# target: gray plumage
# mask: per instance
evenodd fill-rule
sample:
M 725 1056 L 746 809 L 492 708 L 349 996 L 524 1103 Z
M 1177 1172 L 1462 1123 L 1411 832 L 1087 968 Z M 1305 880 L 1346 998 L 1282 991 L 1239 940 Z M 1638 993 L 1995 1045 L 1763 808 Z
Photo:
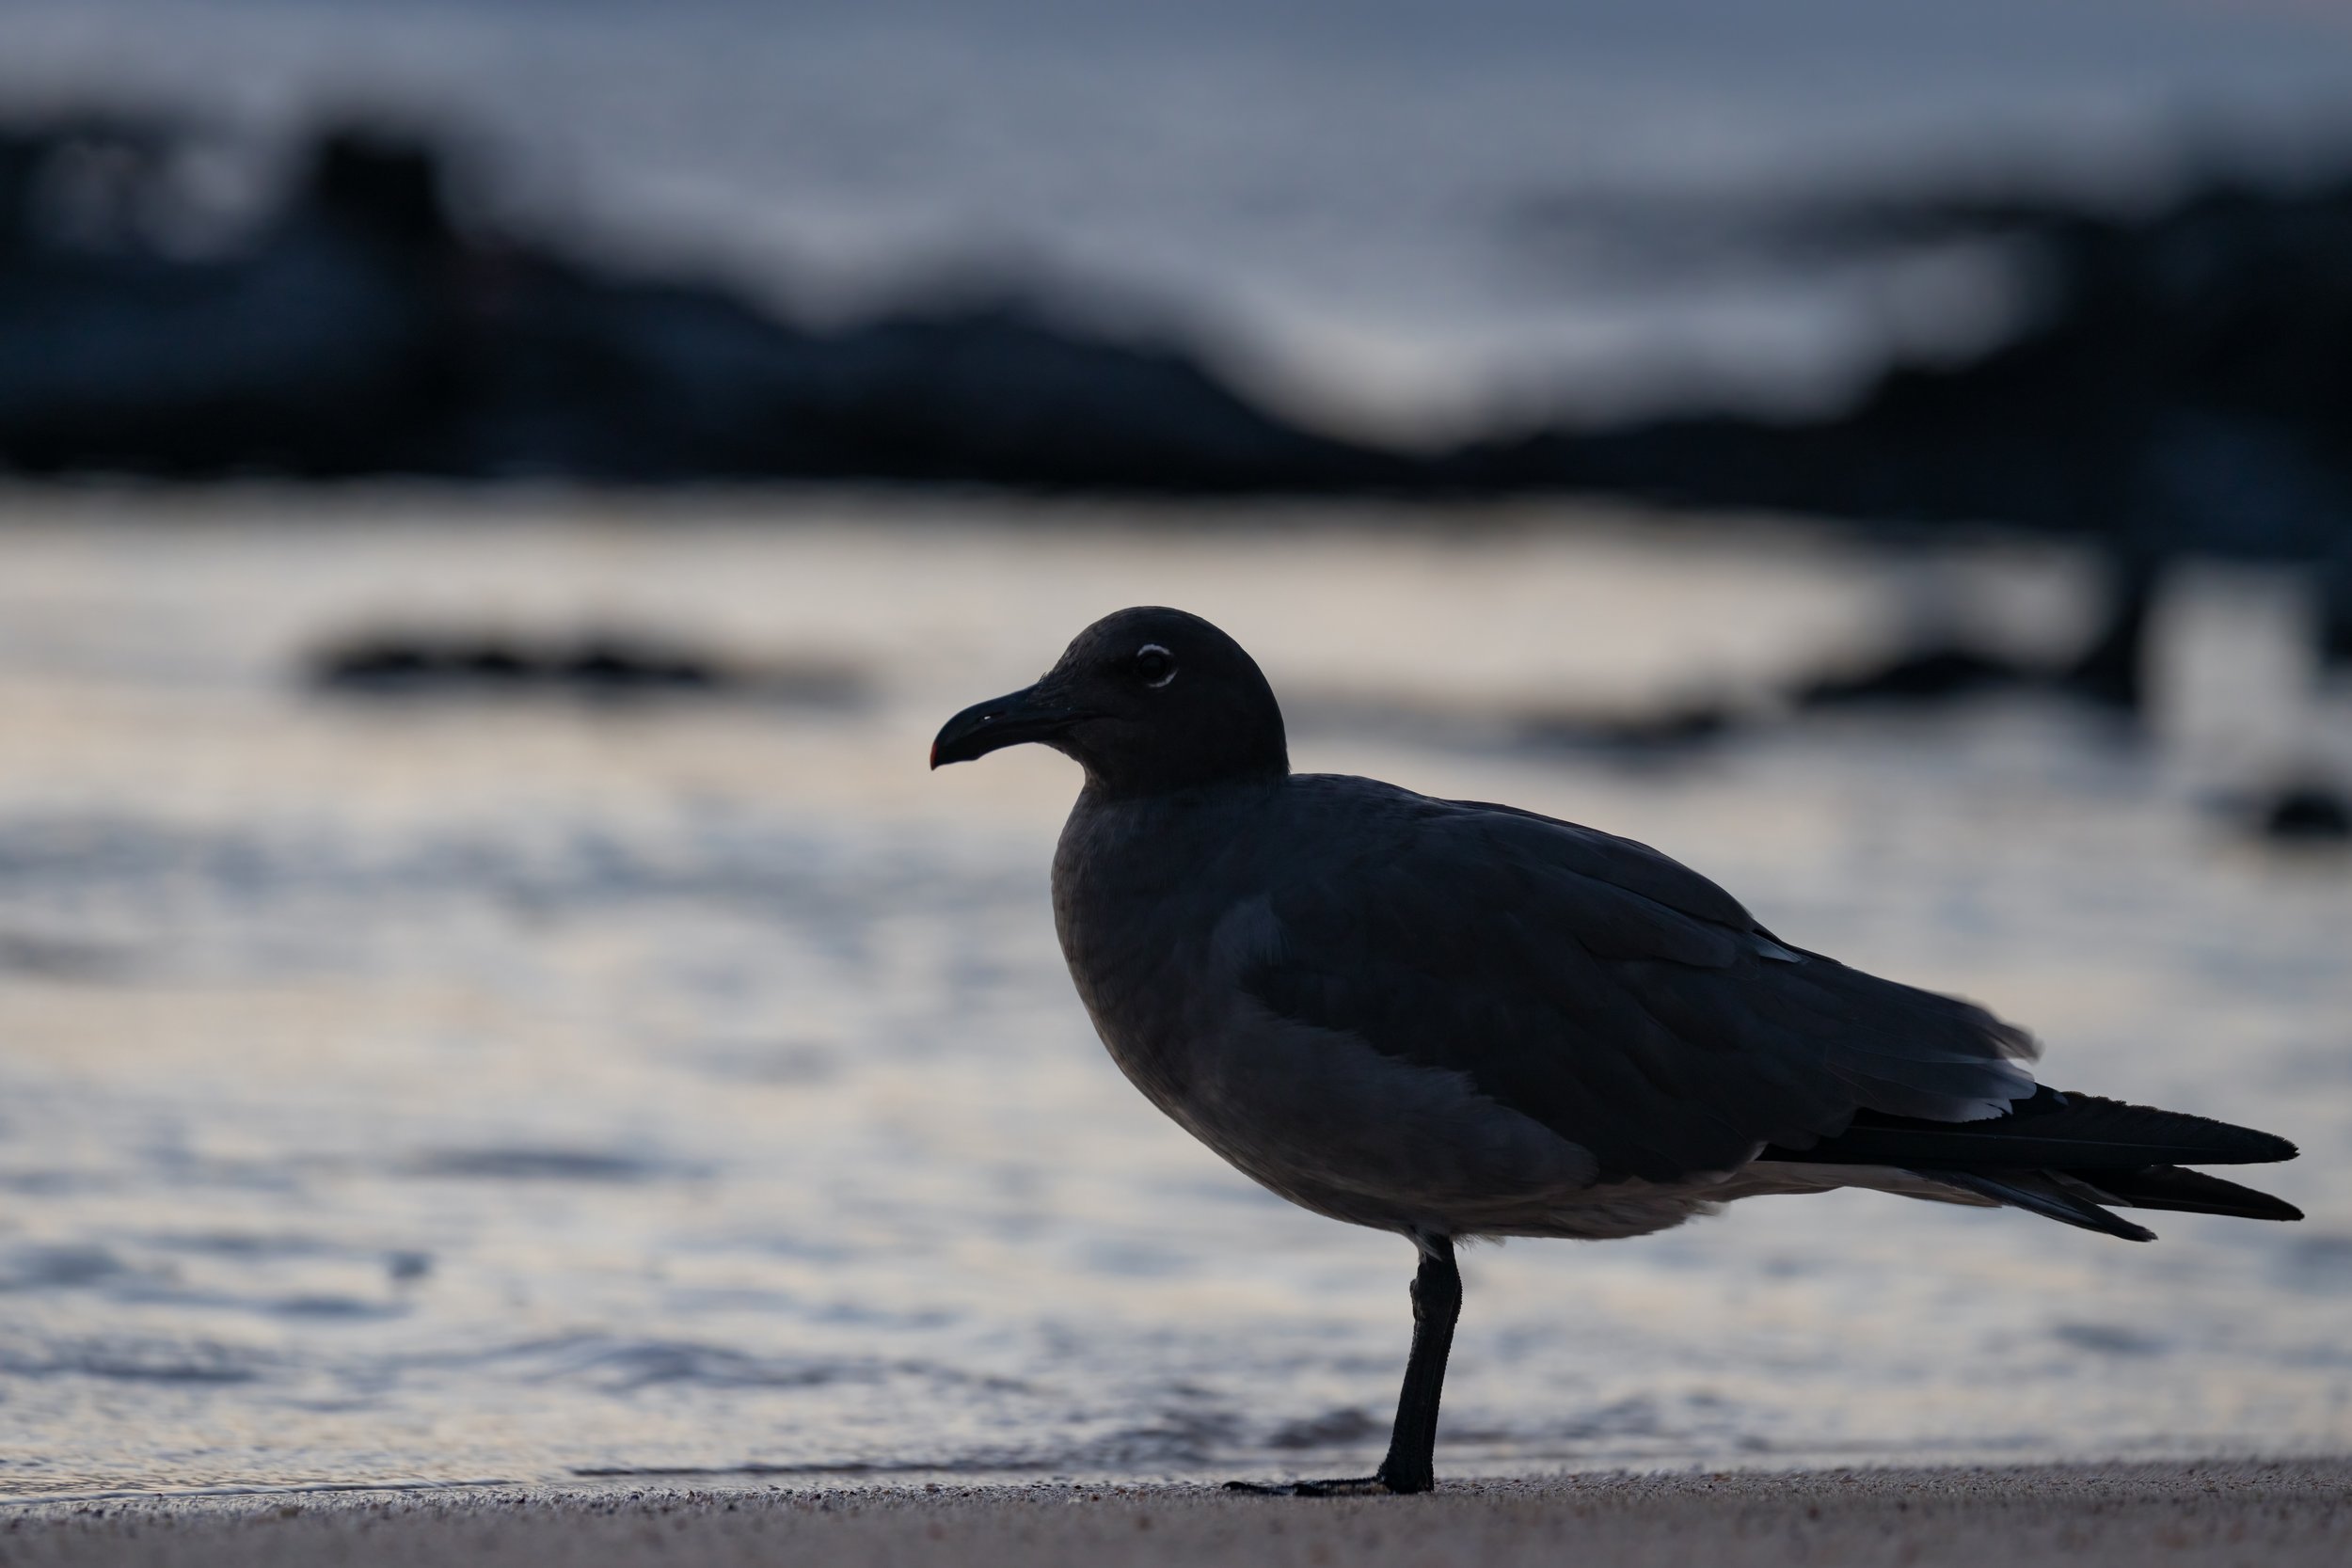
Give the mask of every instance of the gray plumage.
M 1139 1089 L 1178 1123 L 1252 1179 L 1319 1214 L 1409 1235 L 1425 1252 L 1422 1286 L 1458 1305 L 1450 1243 L 1463 1236 L 1619 1237 L 1659 1230 L 1732 1197 L 1858 1186 L 1946 1202 L 2006 1205 L 2119 1237 L 2153 1239 L 2109 1209 L 2133 1205 L 2292 1220 L 2290 1205 L 2180 1165 L 2292 1158 L 2285 1140 L 2212 1121 L 2038 1087 L 2031 1037 L 1975 1005 L 1867 974 L 1776 938 L 1721 887 L 1645 845 L 1504 805 L 1431 799 L 1365 778 L 1292 774 L 1276 698 L 1249 656 L 1210 624 L 1173 610 L 1139 608 L 1089 626 L 1036 686 L 958 714 L 934 743 L 934 767 L 1033 739 L 1073 755 L 1087 774 L 1052 865 L 1055 921 L 1075 986 L 1108 1052 Z M 1419 1332 L 1389 1461 L 1368 1485 L 1424 1490 L 1451 1315 L 1427 1349 Z
M 1287 1197 L 1332 1217 L 1411 1233 L 1617 1236 L 1677 1222 L 1711 1199 L 1762 1187 L 1750 1165 L 1767 1146 L 1803 1147 L 1845 1129 L 1862 1107 L 1945 1121 L 1994 1116 L 2033 1092 L 2027 1037 L 1973 1006 L 1889 983 L 1779 943 L 1721 889 L 1641 845 L 1503 808 L 1430 800 L 1366 779 L 1295 774 L 1182 793 L 1122 798 L 1087 790 L 1071 815 L 1053 865 L 1056 921 L 1077 989 L 1113 1057 L 1153 1102 L 1235 1165 Z M 1834 1182 L 1790 1172 L 1778 1183 L 1806 1189 Z

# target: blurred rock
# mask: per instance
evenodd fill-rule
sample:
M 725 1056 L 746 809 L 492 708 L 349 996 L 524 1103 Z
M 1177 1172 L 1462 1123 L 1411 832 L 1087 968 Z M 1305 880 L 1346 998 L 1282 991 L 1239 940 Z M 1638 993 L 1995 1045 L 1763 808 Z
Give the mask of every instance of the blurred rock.
M 1666 702 L 1651 711 L 1575 712 L 1558 711 L 1527 715 L 1518 726 L 1521 737 L 1532 744 L 1608 753 L 1630 760 L 1660 760 L 1677 757 L 1730 736 L 1754 718 L 1727 701 L 1698 698 Z
M 865 680 L 846 666 L 814 661 L 760 667 L 743 666 L 645 634 L 607 629 L 533 641 L 499 634 L 389 630 L 365 634 L 325 649 L 310 661 L 310 684 L 328 693 L 357 697 L 408 698 L 459 695 L 550 695 L 628 702 L 731 697 L 826 706 L 852 706 L 866 696 Z
M 2323 783 L 2307 781 L 2284 786 L 2261 804 L 2257 824 L 2261 836 L 2276 841 L 2321 843 L 2352 840 L 2352 800 L 2343 791 Z
M 2156 581 L 2153 562 L 2135 556 L 2118 570 L 2104 619 L 2084 650 L 2070 662 L 2053 665 L 1963 641 L 1923 641 L 1875 664 L 1831 672 L 1798 684 L 1788 694 L 1789 705 L 1799 710 L 1862 705 L 1938 705 L 2001 691 L 2038 690 L 2137 718 L 2141 714 L 2145 697 L 2146 636 Z
M 2319 585 L 2319 640 L 2322 658 L 2332 663 L 2352 664 L 2352 531 L 2339 543 L 2339 550 L 2321 571 Z
M 0 134 L 0 466 L 36 474 L 103 471 L 193 478 L 266 472 L 318 478 L 397 473 L 474 479 L 533 473 L 645 483 L 697 479 L 866 479 L 1191 491 L 1329 488 L 1388 482 L 1398 461 L 1298 430 L 1257 409 L 1181 351 L 1079 333 L 1018 302 L 917 312 L 836 331 L 804 331 L 713 285 L 623 277 L 533 243 L 469 234 L 451 217 L 440 154 L 416 141 L 373 130 L 333 130 L 320 138 L 283 209 L 233 255 L 182 260 L 144 239 L 137 214 L 170 203 L 170 135 L 164 128 L 72 123 Z M 44 221 L 65 185 L 65 207 L 116 212 L 98 245 Z
M 1947 645 L 1909 651 L 1876 666 L 1819 677 L 1802 685 L 1791 694 L 1792 705 L 1802 709 L 1884 704 L 1911 705 L 1943 703 L 2037 684 L 2037 673 L 2023 662 L 1994 653 L 1961 645 Z
M 168 244 L 187 136 L 167 126 L 90 119 L 0 130 L 0 467 L 29 474 L 562 476 L 604 482 L 823 479 L 1171 491 L 1609 492 L 1708 508 L 1771 509 L 1885 526 L 1998 523 L 2106 540 L 2132 572 L 2192 551 L 2328 562 L 2329 645 L 2352 647 L 2352 177 L 2292 190 L 2215 182 L 2145 216 L 2116 216 L 2028 200 L 1917 202 L 1847 213 L 1830 226 L 1843 245 L 1985 238 L 2033 256 L 2034 301 L 2017 336 L 1971 360 L 1895 365 L 1847 410 L 1806 421 L 1703 413 L 1484 442 L 1429 458 L 1375 451 L 1299 429 L 1247 401 L 1184 347 L 1073 326 L 1035 301 L 932 306 L 844 329 L 811 330 L 710 283 L 624 274 L 530 238 L 485 233 L 453 214 L 448 159 L 428 145 L 384 130 L 333 128 L 315 139 L 279 208 L 225 250 Z M 2136 641 L 2081 675 L 2129 705 Z
M 2135 717 L 2143 714 L 2148 693 L 2149 639 L 2153 609 L 2159 583 L 2159 563 L 2153 552 L 2122 546 L 2115 551 L 2109 598 L 2102 626 L 2073 663 L 2056 673 L 2051 685 L 2066 695 Z
M 1999 523 L 2106 538 L 2140 554 L 2206 553 L 2322 561 L 2340 552 L 2352 527 L 2352 178 L 2296 191 L 2213 184 L 2148 217 L 2110 217 L 2034 202 L 1924 205 L 1871 214 L 1873 223 L 1919 234 L 2004 238 L 2037 258 L 2039 305 L 2016 339 L 1967 363 L 1897 365 L 1847 411 L 1809 422 L 1692 414 L 1608 429 L 1566 430 L 1468 449 L 1453 461 L 1466 483 L 1484 486 L 1549 485 L 1635 494 L 1692 505 L 1764 508 L 1878 522 Z
M 2145 217 L 2116 217 L 2038 201 L 1924 203 L 1846 215 L 1842 239 L 1999 238 L 2032 256 L 2039 297 L 2021 334 L 1972 361 L 1894 366 L 1847 411 L 1807 421 L 1697 414 L 1471 446 L 1444 462 L 1467 488 L 1553 487 L 1625 494 L 1685 506 L 1774 510 L 1879 525 L 2005 525 L 2106 540 L 2121 581 L 2114 619 L 2065 682 L 2073 693 L 2133 712 L 2140 703 L 2147 601 L 2163 562 L 2189 554 L 2309 562 L 2321 573 L 2321 656 L 2352 661 L 2352 177 L 2297 190 L 2214 182 Z M 1998 679 L 1950 663 L 1888 673 L 1883 687 Z

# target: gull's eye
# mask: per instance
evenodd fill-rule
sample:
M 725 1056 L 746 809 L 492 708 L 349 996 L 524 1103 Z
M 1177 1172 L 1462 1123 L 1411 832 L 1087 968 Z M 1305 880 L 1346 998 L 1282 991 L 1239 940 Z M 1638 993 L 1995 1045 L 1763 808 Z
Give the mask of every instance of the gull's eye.
M 1165 687 L 1173 679 L 1176 673 L 1175 657 L 1162 645 L 1152 643 L 1142 646 L 1134 657 L 1134 667 L 1136 673 L 1146 686 L 1155 689 Z

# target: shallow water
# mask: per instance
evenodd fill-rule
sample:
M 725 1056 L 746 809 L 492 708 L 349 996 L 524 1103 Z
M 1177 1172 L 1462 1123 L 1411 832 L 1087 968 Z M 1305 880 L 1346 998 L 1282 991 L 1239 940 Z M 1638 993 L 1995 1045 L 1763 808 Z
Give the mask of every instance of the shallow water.
M 0 546 L 0 1495 L 710 1471 L 1204 1474 L 1360 1465 L 1378 1448 L 1407 1329 L 1408 1248 L 1287 1209 L 1166 1125 L 1108 1065 L 1068 988 L 1045 910 L 1045 861 L 1075 780 L 1042 752 L 928 776 L 923 746 L 946 712 L 1033 677 L 1085 619 L 1137 599 L 1184 603 L 1235 630 L 1291 700 L 1297 762 L 1550 811 L 1646 839 L 1710 871 L 1787 936 L 1897 975 L 1984 998 L 2043 1035 L 2050 1081 L 2248 1121 L 2297 1138 L 2307 1157 L 2263 1179 L 2312 1215 L 2299 1227 L 2157 1214 L 2161 1244 L 2137 1247 L 2030 1219 L 1855 1195 L 1763 1201 L 1640 1242 L 1472 1250 L 1440 1459 L 1458 1473 L 1595 1464 L 2336 1449 L 2352 1442 L 2352 863 L 2253 848 L 2211 804 L 2273 764 L 2347 744 L 2345 715 L 2297 691 L 2291 596 L 2268 579 L 2202 576 L 2170 597 L 2165 700 L 2153 743 L 2033 702 L 1768 727 L 1675 761 L 1527 743 L 1513 715 L 1763 685 L 1933 606 L 2060 645 L 2085 611 L 2081 564 L 2013 550 L 1954 550 L 1932 569 L 1779 529 L 1708 532 L 1612 517 L 1285 511 L 1204 526 L 1191 514 L 820 496 L 666 505 L 387 495 L 8 498 Z M 303 690 L 299 660 L 326 639 L 391 617 L 524 630 L 621 622 L 704 637 L 746 660 L 847 659 L 873 693 L 860 707 L 338 703 Z

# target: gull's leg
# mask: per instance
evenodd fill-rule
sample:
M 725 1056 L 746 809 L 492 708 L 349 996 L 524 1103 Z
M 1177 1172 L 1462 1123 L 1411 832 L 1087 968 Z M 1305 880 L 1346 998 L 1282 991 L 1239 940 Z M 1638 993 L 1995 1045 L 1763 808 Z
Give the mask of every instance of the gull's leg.
M 1422 1256 L 1411 1291 L 1415 1325 L 1389 1451 L 1375 1478 L 1393 1493 L 1406 1494 L 1429 1491 L 1434 1485 L 1434 1453 L 1443 1380 L 1463 1296 L 1461 1281 L 1449 1237 L 1422 1238 Z
M 1300 1482 L 1279 1485 L 1231 1482 L 1229 1489 L 1277 1495 L 1317 1497 L 1422 1493 L 1434 1487 L 1434 1449 L 1445 1369 L 1462 1300 L 1462 1287 L 1449 1237 L 1417 1237 L 1422 1257 L 1411 1291 L 1415 1326 L 1389 1449 L 1375 1476 Z

